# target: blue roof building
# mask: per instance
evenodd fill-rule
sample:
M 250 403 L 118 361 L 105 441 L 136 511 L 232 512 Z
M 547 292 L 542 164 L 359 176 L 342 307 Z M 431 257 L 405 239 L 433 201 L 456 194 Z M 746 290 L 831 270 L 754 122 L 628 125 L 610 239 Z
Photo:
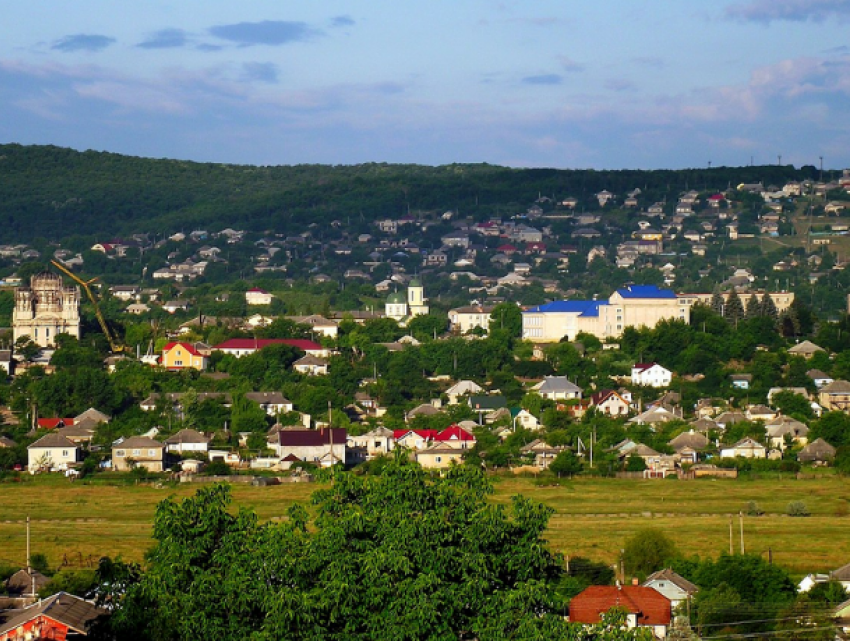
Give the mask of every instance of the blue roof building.
M 690 302 L 679 298 L 675 292 L 652 285 L 631 285 L 619 289 L 606 300 L 569 300 L 555 301 L 529 308 L 523 312 L 523 338 L 538 342 L 555 342 L 565 338 L 572 340 L 581 332 L 592 334 L 602 340 L 619 337 L 626 327 L 654 327 L 662 319 L 679 319 L 685 322 L 690 320 Z

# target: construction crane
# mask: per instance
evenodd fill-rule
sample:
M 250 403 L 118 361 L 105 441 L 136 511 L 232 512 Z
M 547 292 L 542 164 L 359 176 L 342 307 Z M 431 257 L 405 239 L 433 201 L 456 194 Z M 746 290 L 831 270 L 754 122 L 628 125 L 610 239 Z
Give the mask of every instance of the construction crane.
M 90 285 L 98 279 L 94 278 L 88 281 L 84 281 L 64 265 L 56 260 L 50 260 L 51 264 L 77 283 L 83 288 L 94 308 L 97 319 L 113 353 L 119 353 L 123 351 L 124 347 L 116 338 L 111 331 L 101 311 Z

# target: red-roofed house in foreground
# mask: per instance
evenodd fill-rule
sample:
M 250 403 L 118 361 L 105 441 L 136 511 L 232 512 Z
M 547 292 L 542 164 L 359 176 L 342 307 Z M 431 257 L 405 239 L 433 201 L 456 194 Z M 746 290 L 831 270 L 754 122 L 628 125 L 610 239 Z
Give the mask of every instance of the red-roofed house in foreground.
M 656 638 L 665 638 L 671 619 L 671 601 L 653 588 L 633 585 L 629 586 L 590 586 L 571 600 L 569 604 L 569 622 L 585 624 L 595 624 L 600 622 L 604 613 L 616 608 L 626 611 L 626 624 L 628 628 L 643 627 L 651 628 Z

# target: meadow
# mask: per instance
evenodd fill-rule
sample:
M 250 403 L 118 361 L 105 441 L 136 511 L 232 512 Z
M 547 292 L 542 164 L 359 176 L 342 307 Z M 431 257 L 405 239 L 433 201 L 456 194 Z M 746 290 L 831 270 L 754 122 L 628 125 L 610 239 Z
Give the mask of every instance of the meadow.
M 544 487 L 529 477 L 494 477 L 494 502 L 509 504 L 511 495 L 522 494 L 554 508 L 547 537 L 552 548 L 569 556 L 584 556 L 614 564 L 627 538 L 644 527 L 663 528 L 686 555 L 715 556 L 730 549 L 730 519 L 734 551 L 740 551 L 740 515 L 743 511 L 745 551 L 769 556 L 796 575 L 827 571 L 850 562 L 850 516 L 850 480 L 830 475 L 801 479 L 791 475 L 761 478 L 678 480 L 633 480 L 580 478 Z M 26 516 L 31 518 L 32 551 L 45 554 L 53 568 L 68 563 L 75 567 L 105 555 L 140 561 L 152 544 L 152 522 L 157 503 L 165 498 L 190 496 L 198 485 L 163 486 L 71 482 L 61 477 L 47 475 L 0 484 L 0 564 L 21 565 L 26 557 Z M 233 485 L 234 505 L 255 510 L 261 520 L 279 519 L 293 502 L 307 502 L 316 485 L 303 483 L 263 487 Z M 790 501 L 803 501 L 812 515 L 807 517 L 789 517 L 786 513 Z M 745 515 L 750 501 L 757 502 L 763 516 Z

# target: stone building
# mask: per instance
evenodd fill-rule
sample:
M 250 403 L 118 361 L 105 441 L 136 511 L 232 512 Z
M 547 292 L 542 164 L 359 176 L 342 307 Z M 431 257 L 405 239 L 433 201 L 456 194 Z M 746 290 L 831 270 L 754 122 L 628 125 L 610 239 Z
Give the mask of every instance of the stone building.
M 29 287 L 23 286 L 16 289 L 15 296 L 15 307 L 13 311 L 13 337 L 15 341 L 23 336 L 27 336 L 41 347 L 49 347 L 54 345 L 56 335 L 62 333 L 68 334 L 76 338 L 80 338 L 80 289 L 76 286 L 64 286 L 59 275 L 47 271 L 32 276 Z

